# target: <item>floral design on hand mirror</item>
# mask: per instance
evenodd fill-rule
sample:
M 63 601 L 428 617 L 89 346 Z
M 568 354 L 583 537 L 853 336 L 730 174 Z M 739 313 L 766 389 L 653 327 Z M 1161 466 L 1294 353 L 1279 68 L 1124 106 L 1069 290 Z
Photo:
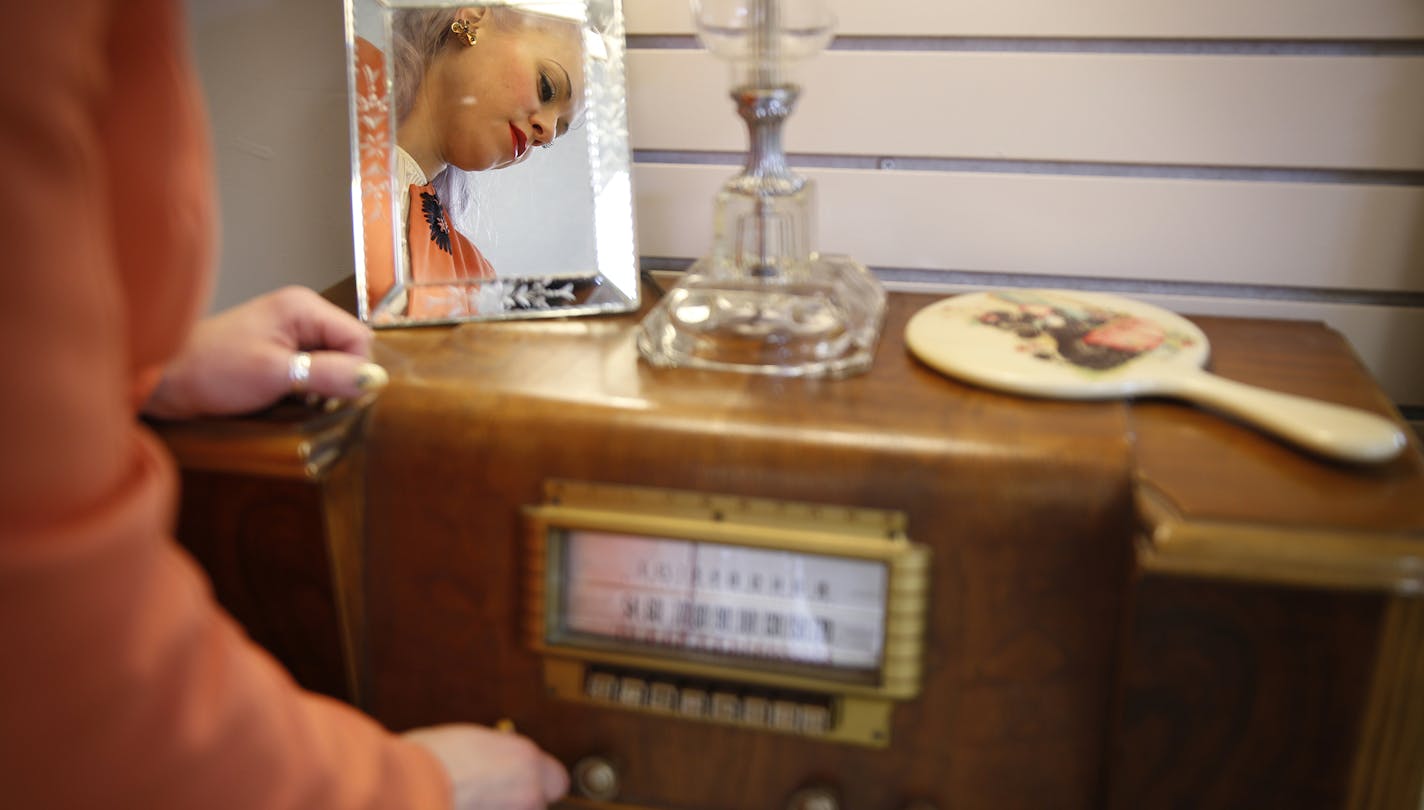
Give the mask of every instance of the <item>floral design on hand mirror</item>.
M 381 0 L 346 0 L 348 75 L 350 80 L 353 214 L 360 316 L 375 327 L 628 311 L 638 305 L 638 280 L 626 131 L 622 20 L 619 0 L 488 0 L 479 5 Z

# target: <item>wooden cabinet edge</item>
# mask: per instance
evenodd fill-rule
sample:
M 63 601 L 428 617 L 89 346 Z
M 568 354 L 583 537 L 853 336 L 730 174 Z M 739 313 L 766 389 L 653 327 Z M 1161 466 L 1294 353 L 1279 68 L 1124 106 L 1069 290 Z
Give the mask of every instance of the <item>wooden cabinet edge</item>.
M 1145 572 L 1224 579 L 1266 584 L 1382 592 L 1411 597 L 1424 596 L 1424 537 L 1397 532 L 1255 524 L 1186 519 L 1162 491 L 1140 480 L 1134 491 L 1138 524 L 1136 551 L 1138 566 Z
M 182 422 L 156 422 L 150 424 L 184 470 L 253 475 L 286 479 L 320 481 L 346 450 L 365 411 L 365 406 L 353 406 L 330 413 L 313 413 L 299 419 L 264 419 L 259 417 L 230 419 L 204 419 Z

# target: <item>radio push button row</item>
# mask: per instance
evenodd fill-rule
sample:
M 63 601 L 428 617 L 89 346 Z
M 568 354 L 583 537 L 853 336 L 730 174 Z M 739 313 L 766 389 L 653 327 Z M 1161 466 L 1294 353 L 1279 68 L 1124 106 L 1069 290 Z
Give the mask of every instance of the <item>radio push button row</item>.
M 647 684 L 642 678 L 622 677 L 620 684 L 618 702 L 624 705 L 638 707 L 644 704 L 647 691 Z
M 712 717 L 717 720 L 727 722 L 735 722 L 739 720 L 741 715 L 741 707 L 739 698 L 734 693 L 724 692 L 714 692 L 711 699 Z
M 786 731 L 797 731 L 798 724 L 797 720 L 798 706 L 795 702 L 786 700 L 777 700 L 771 703 L 770 712 L 770 725 L 776 729 Z
M 615 675 L 604 672 L 593 672 L 587 677 L 586 688 L 588 696 L 596 700 L 611 701 L 616 700 L 618 689 L 618 680 Z
M 748 725 L 759 726 L 765 726 L 768 722 L 768 699 L 759 696 L 749 695 L 744 698 L 742 708 L 742 721 Z
M 578 793 L 592 800 L 606 802 L 614 800 L 620 791 L 619 776 L 613 764 L 603 757 L 589 756 L 578 761 L 572 770 L 572 782 Z
M 679 708 L 679 712 L 684 715 L 699 717 L 704 716 L 707 712 L 708 697 L 706 690 L 688 687 L 684 687 L 681 692 L 681 698 Z
M 671 683 L 654 681 L 650 686 L 649 690 L 648 707 L 652 709 L 671 712 L 676 709 L 678 702 L 678 689 Z
M 824 706 L 809 704 L 800 707 L 799 723 L 801 732 L 808 734 L 824 734 L 830 731 L 830 710 Z

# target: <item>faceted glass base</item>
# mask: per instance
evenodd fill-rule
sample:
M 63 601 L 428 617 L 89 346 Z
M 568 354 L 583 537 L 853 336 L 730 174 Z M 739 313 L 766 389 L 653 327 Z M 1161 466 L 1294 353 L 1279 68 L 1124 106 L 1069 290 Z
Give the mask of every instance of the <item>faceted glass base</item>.
M 864 266 L 845 256 L 816 256 L 809 270 L 792 279 L 762 279 L 707 273 L 709 262 L 700 260 L 643 320 L 637 343 L 644 358 L 654 366 L 702 368 L 781 376 L 842 377 L 869 370 L 884 319 L 885 291 Z

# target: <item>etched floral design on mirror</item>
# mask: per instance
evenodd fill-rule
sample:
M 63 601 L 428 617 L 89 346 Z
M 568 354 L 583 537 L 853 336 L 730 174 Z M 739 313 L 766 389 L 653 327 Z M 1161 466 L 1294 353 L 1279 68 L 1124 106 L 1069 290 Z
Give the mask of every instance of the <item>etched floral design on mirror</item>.
M 384 0 L 346 0 L 355 243 L 360 317 L 376 327 L 627 311 L 638 306 L 638 279 L 627 146 L 621 9 L 618 0 L 496 0 L 475 5 Z

